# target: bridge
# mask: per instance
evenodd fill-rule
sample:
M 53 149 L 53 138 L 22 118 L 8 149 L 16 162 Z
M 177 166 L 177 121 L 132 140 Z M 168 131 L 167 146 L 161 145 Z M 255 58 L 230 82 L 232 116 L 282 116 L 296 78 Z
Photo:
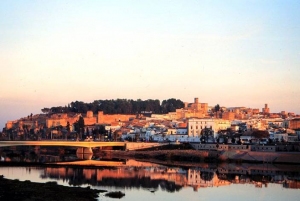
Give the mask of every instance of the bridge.
M 149 148 L 157 147 L 162 146 L 167 144 L 169 143 L 154 143 L 134 142 L 113 142 L 93 141 L 0 141 L 0 147 L 19 146 L 64 146 L 73 147 L 84 148 L 88 148 L 88 150 L 91 150 L 91 148 L 100 147 L 122 147 L 127 150 L 133 150 Z
M 105 147 L 110 146 L 125 147 L 126 143 L 124 142 L 103 142 L 85 141 L 0 141 L 0 147 L 17 146 L 60 146 L 79 147 L 85 147 L 89 148 L 96 147 Z

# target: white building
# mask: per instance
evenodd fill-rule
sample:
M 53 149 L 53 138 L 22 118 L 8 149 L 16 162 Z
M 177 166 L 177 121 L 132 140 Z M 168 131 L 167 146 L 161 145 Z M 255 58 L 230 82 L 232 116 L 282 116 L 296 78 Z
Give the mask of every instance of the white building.
M 287 142 L 288 140 L 288 135 L 287 133 L 283 133 L 279 131 L 269 131 L 270 136 L 268 137 L 272 140 L 277 141 L 281 142 L 279 141 L 283 141 Z
M 188 136 L 188 133 L 187 128 L 169 128 L 168 131 L 161 133 L 163 132 L 157 132 L 153 130 L 150 129 L 146 131 L 145 135 L 145 139 L 148 140 L 152 139 L 151 140 L 159 142 L 163 142 L 167 141 L 172 142 L 200 142 L 200 138 L 198 137 L 192 137 Z
M 198 118 L 191 118 L 187 120 L 188 128 L 188 136 L 191 137 L 200 137 L 202 129 L 209 128 L 211 128 L 214 132 L 214 137 L 216 137 L 217 132 L 220 130 L 226 130 L 226 129 L 231 127 L 231 124 L 229 120 L 218 119 Z

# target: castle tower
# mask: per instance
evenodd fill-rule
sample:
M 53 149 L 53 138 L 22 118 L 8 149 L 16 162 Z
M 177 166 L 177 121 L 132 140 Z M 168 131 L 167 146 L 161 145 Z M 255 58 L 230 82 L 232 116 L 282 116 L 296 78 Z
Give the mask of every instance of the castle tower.
M 198 109 L 199 111 L 201 107 L 201 103 L 200 105 L 199 102 L 198 98 L 194 98 L 194 109 L 198 111 Z
M 270 113 L 270 109 L 268 107 L 268 103 L 267 105 L 266 103 L 264 108 L 262 108 L 262 113 L 265 114 L 269 114 Z

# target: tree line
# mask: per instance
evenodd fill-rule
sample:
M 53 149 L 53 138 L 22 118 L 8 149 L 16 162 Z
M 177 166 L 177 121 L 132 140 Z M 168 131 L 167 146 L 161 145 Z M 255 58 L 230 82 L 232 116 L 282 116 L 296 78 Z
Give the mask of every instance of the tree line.
M 93 111 L 93 113 L 97 113 L 98 111 L 102 111 L 106 114 L 137 114 L 146 113 L 165 114 L 171 112 L 175 112 L 176 110 L 184 107 L 184 103 L 178 99 L 173 98 L 165 100 L 161 102 L 157 99 L 153 100 L 153 99 L 144 100 L 138 99 L 137 100 L 127 99 L 96 100 L 90 103 L 87 103 L 80 101 L 71 102 L 71 103 L 65 106 L 59 106 L 48 108 L 43 108 L 42 111 L 44 113 L 66 113 L 70 112 L 81 113 L 85 113 L 88 111 Z

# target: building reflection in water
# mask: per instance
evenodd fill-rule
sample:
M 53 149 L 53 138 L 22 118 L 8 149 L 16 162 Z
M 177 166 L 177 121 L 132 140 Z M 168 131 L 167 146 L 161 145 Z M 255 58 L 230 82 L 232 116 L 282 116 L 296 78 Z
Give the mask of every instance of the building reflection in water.
M 40 176 L 43 178 L 60 179 L 67 180 L 69 184 L 74 186 L 87 184 L 97 186 L 110 186 L 132 188 L 145 188 L 150 189 L 153 191 L 159 187 L 167 191 L 171 192 L 178 191 L 187 184 L 187 170 L 180 168 L 170 168 L 150 163 L 145 163 L 132 160 L 128 160 L 124 166 L 117 167 L 113 167 L 75 168 L 67 168 L 63 167 L 57 168 L 50 167 L 46 168 L 43 175 Z
M 178 191 L 183 188 L 188 186 L 193 188 L 196 192 L 199 188 L 216 187 L 225 186 L 235 184 L 251 184 L 258 188 L 267 187 L 269 183 L 276 183 L 281 184 L 285 188 L 299 188 L 300 184 L 299 180 L 300 176 L 300 170 L 298 166 L 289 166 L 279 165 L 275 166 L 270 164 L 244 164 L 240 165 L 230 164 L 224 164 L 214 167 L 209 167 L 209 165 L 201 164 L 201 167 L 186 168 L 170 167 L 149 163 L 138 162 L 133 160 L 128 160 L 123 166 L 113 167 L 100 167 L 86 168 L 74 167 L 64 168 L 66 167 L 55 168 L 51 167 L 45 168 L 42 178 L 60 179 L 67 180 L 69 184 L 74 186 L 87 184 L 97 186 L 111 186 L 127 188 L 139 188 L 156 189 L 161 188 L 167 191 L 172 192 Z
M 66 150 L 60 149 L 56 152 L 49 152 L 50 148 L 44 152 L 40 149 L 21 149 L 15 148 L 8 151 L 0 150 L 1 154 L 1 161 L 16 162 L 26 162 L 31 163 L 35 162 L 42 163 L 51 163 L 60 164 L 64 167 L 46 167 L 40 178 L 48 178 L 66 181 L 71 185 L 76 186 L 87 184 L 97 186 L 110 186 L 132 188 L 146 188 L 154 191 L 159 188 L 172 192 L 178 191 L 187 186 L 192 187 L 196 192 L 199 188 L 216 187 L 225 186 L 235 184 L 251 184 L 258 188 L 267 187 L 269 183 L 274 183 L 281 184 L 285 188 L 300 188 L 300 165 L 266 164 L 249 164 L 245 163 L 239 164 L 228 163 L 220 164 L 208 164 L 200 163 L 191 168 L 169 167 L 152 163 L 140 162 L 133 160 L 104 161 L 90 154 L 76 154 L 75 150 L 73 154 L 65 154 Z

